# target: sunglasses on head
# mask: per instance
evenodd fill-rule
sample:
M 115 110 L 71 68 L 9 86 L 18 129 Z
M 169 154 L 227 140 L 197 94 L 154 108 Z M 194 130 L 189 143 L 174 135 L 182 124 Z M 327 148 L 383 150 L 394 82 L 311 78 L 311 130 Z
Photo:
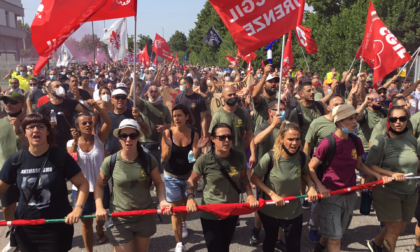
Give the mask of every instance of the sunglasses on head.
M 21 102 L 18 101 L 9 99 L 4 99 L 3 101 L 5 105 L 9 103 L 12 105 L 16 105 Z
M 407 116 L 403 116 L 399 117 L 391 117 L 389 118 L 389 122 L 394 123 L 395 123 L 399 120 L 401 122 L 405 122 L 409 119 L 408 118 Z
M 121 96 L 114 96 L 114 99 L 118 100 L 122 99 L 120 100 L 126 100 L 127 97 L 123 95 Z
M 91 125 L 94 123 L 91 121 L 84 121 L 80 123 L 84 126 L 86 126 L 87 124 Z
M 139 133 L 131 133 L 129 134 L 123 133 L 119 135 L 119 138 L 122 140 L 126 140 L 128 136 L 131 140 L 136 139 L 137 139 L 137 138 L 139 135 Z
M 223 135 L 221 136 L 215 136 L 215 138 L 217 138 L 221 141 L 225 141 L 227 137 L 228 141 L 234 140 L 233 139 L 233 135 Z

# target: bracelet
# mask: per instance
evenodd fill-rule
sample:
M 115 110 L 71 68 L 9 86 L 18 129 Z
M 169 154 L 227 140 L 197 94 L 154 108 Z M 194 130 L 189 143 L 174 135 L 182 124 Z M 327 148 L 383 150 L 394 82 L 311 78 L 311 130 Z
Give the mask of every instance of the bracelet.
M 78 145 L 76 144 L 72 144 L 72 147 L 77 148 Z
M 195 199 L 195 193 L 191 192 L 187 194 L 187 200 L 191 194 L 192 195 L 193 195 Z
M 84 208 L 83 205 L 79 204 L 75 204 L 75 207 L 80 207 L 82 210 Z

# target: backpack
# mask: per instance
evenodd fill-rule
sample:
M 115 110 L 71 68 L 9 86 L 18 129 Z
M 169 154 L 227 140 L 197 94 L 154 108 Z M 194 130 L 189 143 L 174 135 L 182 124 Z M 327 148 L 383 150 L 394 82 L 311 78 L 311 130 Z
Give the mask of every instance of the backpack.
M 326 171 L 326 170 L 330 165 L 335 155 L 336 146 L 336 142 L 334 137 L 332 133 L 325 138 L 328 140 L 328 149 L 327 153 L 325 157 L 316 169 L 316 174 L 319 180 L 322 181 L 322 179 Z M 359 153 L 359 145 L 356 136 L 350 133 L 349 136 L 352 140 L 356 149 L 356 152 Z
M 303 121 L 303 116 L 302 109 L 299 102 L 296 108 L 298 119 L 300 129 L 301 127 L 302 129 Z M 319 102 L 315 101 L 314 103 L 316 108 L 321 112 L 321 115 L 324 115 L 324 106 L 322 102 Z
M 360 124 L 359 122 L 360 128 L 364 123 L 364 122 L 368 121 L 368 113 L 367 109 L 365 109 L 365 113 L 363 119 L 364 119 Z M 380 111 L 383 115 L 385 119 L 387 117 L 387 113 L 381 108 Z
M 270 156 L 270 161 L 268 167 L 267 173 L 265 175 L 263 179 L 263 183 L 265 184 L 268 176 L 270 173 L 273 167 L 273 162 L 274 150 L 273 152 L 272 150 L 268 152 L 269 158 Z M 305 165 L 306 161 L 306 155 L 304 152 L 299 150 L 299 157 L 301 168 Z M 264 191 L 260 190 L 260 196 L 263 200 L 264 198 Z

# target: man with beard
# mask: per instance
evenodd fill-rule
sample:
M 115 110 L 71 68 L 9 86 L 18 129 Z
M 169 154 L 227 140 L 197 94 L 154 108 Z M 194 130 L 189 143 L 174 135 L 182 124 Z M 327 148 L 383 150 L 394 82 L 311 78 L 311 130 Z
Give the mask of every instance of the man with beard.
M 28 146 L 28 142 L 20 125 L 26 115 L 22 111 L 25 106 L 25 97 L 20 92 L 12 91 L 0 98 L 4 103 L 4 107 L 8 115 L 0 119 L 0 169 L 11 155 L 25 146 Z M 15 185 L 10 186 L 2 196 L 1 201 L 4 219 L 7 221 L 11 221 L 15 219 L 14 215 L 16 208 L 16 203 L 18 202 L 20 195 L 19 188 Z M 9 251 L 10 247 L 10 242 L 3 251 Z
M 68 124 L 73 122 L 73 117 L 76 112 L 83 112 L 87 113 L 87 111 L 80 105 L 78 101 L 69 99 L 64 99 L 65 91 L 60 81 L 53 81 L 49 83 L 47 88 L 50 95 L 51 100 L 47 103 L 38 108 L 38 113 L 46 116 L 50 118 L 51 111 L 54 111 L 56 114 L 56 121 L 51 121 L 51 125 L 54 129 L 54 132 L 56 136 L 56 145 L 61 148 L 67 151 L 66 146 L 68 140 L 72 139 L 70 128 L 75 126 Z M 64 116 L 57 113 L 63 112 Z
M 69 91 L 67 92 L 65 97 L 68 99 L 73 99 L 77 101 L 79 100 L 83 100 L 85 101 L 91 99 L 93 99 L 92 98 L 89 92 L 83 89 L 79 88 L 79 80 L 76 76 L 72 76 L 70 77 L 69 86 Z
M 255 128 L 269 118 L 268 110 L 268 106 L 269 102 L 276 99 L 275 94 L 276 96 L 277 90 L 277 84 L 279 81 L 279 77 L 275 77 L 270 74 L 272 70 L 272 66 L 273 65 L 269 64 L 264 67 L 264 73 L 261 77 L 260 81 L 255 87 L 253 91 L 252 96 L 254 104 L 254 118 Z M 263 89 L 263 95 L 260 94 Z
M 38 88 L 38 83 L 36 79 L 34 78 L 29 81 L 30 89 L 30 91 L 27 91 L 25 94 L 26 101 L 27 107 L 29 114 L 35 113 L 35 109 L 36 111 L 38 101 L 44 94 L 42 90 Z

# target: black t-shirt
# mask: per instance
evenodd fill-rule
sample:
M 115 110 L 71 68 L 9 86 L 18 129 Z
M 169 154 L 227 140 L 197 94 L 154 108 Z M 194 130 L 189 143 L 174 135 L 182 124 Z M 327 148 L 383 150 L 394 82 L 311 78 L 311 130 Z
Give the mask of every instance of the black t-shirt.
M 55 146 L 51 146 L 49 157 L 39 180 L 38 186 L 35 191 L 27 209 L 22 219 L 43 219 L 41 218 L 51 219 L 62 218 L 72 211 L 67 195 L 67 189 L 66 180 L 69 180 L 81 171 L 76 161 L 65 151 Z M 39 171 L 46 156 L 47 152 L 40 156 L 33 156 L 28 150 L 24 150 L 21 166 L 15 168 L 12 164 L 15 155 L 20 155 L 20 152 L 10 156 L 6 161 L 0 172 L 0 179 L 5 183 L 10 185 L 17 184 L 20 191 L 20 196 L 18 206 L 18 212 L 20 213 L 26 204 L 26 200 L 30 195 L 32 186 L 36 181 Z
M 30 94 L 29 95 L 30 100 L 32 104 L 36 105 L 38 102 L 39 98 L 40 98 L 45 95 L 42 91 L 42 89 L 38 89 L 34 91 Z
M 79 89 L 80 98 L 85 101 L 91 99 L 92 99 L 92 98 L 89 92 L 85 90 L 81 89 Z M 66 98 L 69 99 L 75 100 L 73 99 L 75 99 L 73 93 L 69 92 L 66 93 Z
M 202 131 L 201 128 L 201 117 L 200 113 L 203 112 L 207 111 L 207 107 L 204 99 L 200 94 L 196 93 L 195 93 L 191 95 L 187 95 L 184 93 L 182 93 L 176 96 L 175 100 L 174 105 L 181 104 L 183 104 L 187 106 L 191 111 L 193 115 L 195 120 L 195 124 L 190 127 L 195 131 L 201 136 Z
M 120 114 L 115 114 L 114 111 L 113 111 L 109 113 L 108 114 L 112 122 L 112 126 L 111 131 L 108 137 L 104 148 L 108 150 L 108 154 L 110 155 L 117 152 L 121 149 L 121 145 L 119 143 L 118 138 L 113 135 L 113 131 L 118 128 L 122 120 L 127 119 L 134 119 L 133 115 L 132 114 L 132 109 L 127 109 L 124 113 Z
M 68 140 L 72 139 L 69 125 L 64 118 L 60 115 L 58 115 L 58 112 L 63 112 L 68 122 L 74 127 L 73 118 L 76 111 L 75 109 L 78 104 L 78 101 L 67 99 L 63 99 L 62 103 L 57 105 L 53 105 L 50 101 L 38 108 L 38 113 L 46 116 L 50 119 L 51 110 L 55 110 L 57 119 L 57 124 L 54 131 L 56 137 L 55 144 L 60 147 L 66 150 L 66 145 Z

